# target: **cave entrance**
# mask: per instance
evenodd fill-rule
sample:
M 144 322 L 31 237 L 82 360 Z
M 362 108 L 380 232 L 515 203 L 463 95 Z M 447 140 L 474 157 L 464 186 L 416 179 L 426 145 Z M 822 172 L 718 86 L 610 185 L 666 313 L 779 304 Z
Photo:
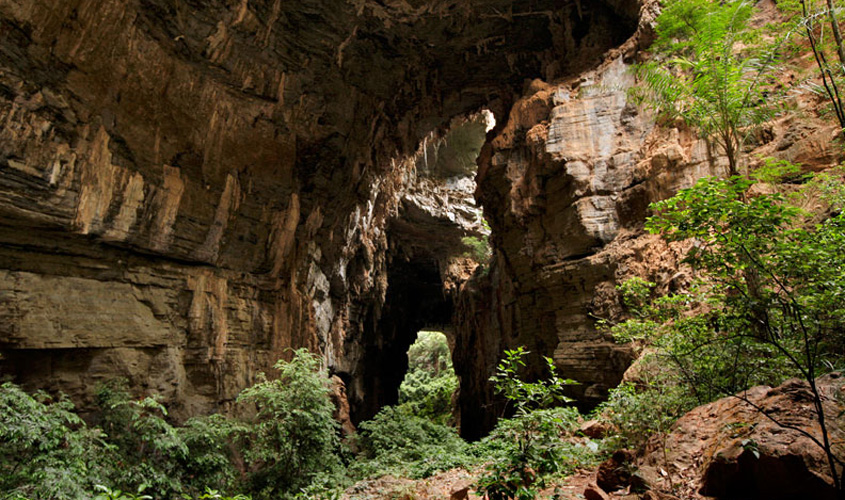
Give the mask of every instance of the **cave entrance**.
M 482 239 L 489 233 L 474 197 L 477 159 L 488 132 L 495 123 L 491 112 L 484 111 L 455 121 L 443 136 L 428 136 L 414 157 L 403 160 L 408 174 L 396 215 L 389 220 L 386 231 L 389 248 L 386 256 L 387 282 L 383 305 L 370 308 L 363 326 L 363 347 L 356 377 L 348 391 L 352 419 L 355 424 L 371 418 L 384 406 L 398 404 L 400 386 L 408 370 L 408 351 L 421 330 L 451 333 L 457 284 L 468 277 L 475 267 L 469 264 L 474 249 L 465 244 L 466 239 Z
M 388 269 L 388 285 L 384 305 L 380 310 L 374 310 L 368 320 L 362 363 L 363 373 L 358 401 L 351 402 L 351 418 L 356 423 L 372 418 L 382 407 L 399 404 L 399 388 L 408 370 L 408 351 L 421 330 L 450 330 L 453 310 L 453 304 L 445 293 L 437 261 L 427 258 L 408 258 L 404 256 L 394 258 Z

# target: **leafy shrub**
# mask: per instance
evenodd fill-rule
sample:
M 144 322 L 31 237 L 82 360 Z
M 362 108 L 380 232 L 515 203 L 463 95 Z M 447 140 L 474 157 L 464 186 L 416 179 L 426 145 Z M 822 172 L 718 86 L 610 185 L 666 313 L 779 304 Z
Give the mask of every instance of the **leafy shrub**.
M 528 500 L 535 498 L 537 491 L 545 485 L 546 476 L 563 471 L 567 449 L 560 440 L 574 421 L 575 410 L 542 410 L 552 404 L 570 401 L 563 395 L 564 387 L 576 382 L 558 377 L 552 359 L 544 357 L 549 374 L 546 379 L 528 382 L 519 378 L 520 367 L 526 366 L 523 358 L 529 353 L 522 347 L 512 350 L 505 350 L 505 357 L 497 367 L 496 374 L 491 377 L 497 392 L 503 395 L 516 409 L 516 418 L 501 421 L 497 429 L 488 441 L 487 447 L 500 447 L 500 455 L 488 465 L 486 474 L 480 478 L 476 486 L 479 493 L 492 500 L 502 500 L 511 499 Z M 493 444 L 498 442 L 511 443 L 505 446 Z
M 467 236 L 460 239 L 466 250 L 463 256 L 471 258 L 482 265 L 488 264 L 492 256 L 492 248 L 490 242 L 490 233 L 491 229 L 487 220 L 482 217 L 480 220 L 480 234 L 477 236 Z
M 408 408 L 384 407 L 372 420 L 359 424 L 359 444 L 363 457 L 352 466 L 353 472 L 357 477 L 368 477 L 386 474 L 416 478 L 427 477 L 434 473 L 456 467 L 467 466 L 476 461 L 470 452 L 469 445 L 458 436 L 455 429 L 409 413 Z
M 638 67 L 638 75 L 645 85 L 634 89 L 634 95 L 656 110 L 662 119 L 669 121 L 679 118 L 717 146 L 727 158 L 731 176 L 742 172 L 742 151 L 758 127 L 776 115 L 779 89 L 773 73 L 779 66 L 780 50 L 789 33 L 772 32 L 770 37 L 762 37 L 758 30 L 752 28 L 753 3 L 742 0 L 729 0 L 718 2 L 707 0 L 666 0 L 656 22 L 656 39 L 650 49 L 654 57 Z
M 220 494 L 218 490 L 229 490 L 238 479 L 238 471 L 233 462 L 234 448 L 233 443 L 237 437 L 247 432 L 248 426 L 218 414 L 204 417 L 190 418 L 178 431 L 179 436 L 189 451 L 181 464 L 185 475 L 189 480 L 185 488 L 192 494 L 204 492 L 200 498 L 215 498 L 207 495 Z
M 179 435 L 176 428 L 166 421 L 167 410 L 154 396 L 138 400 L 132 400 L 125 380 L 112 380 L 98 388 L 97 401 L 100 411 L 100 424 L 115 452 L 115 467 L 110 476 L 110 485 L 125 490 L 135 490 L 144 485 L 164 497 L 176 496 L 184 491 L 181 464 L 188 459 L 188 448 Z
M 143 493 L 147 486 L 140 487 L 136 493 L 125 492 L 118 489 L 113 489 L 103 485 L 97 485 L 96 489 L 99 493 L 94 498 L 94 500 L 152 500 L 152 497 Z
M 530 353 L 521 346 L 513 350 L 504 350 L 505 357 L 497 366 L 496 372 L 490 379 L 494 384 L 496 392 L 505 397 L 514 407 L 518 415 L 526 415 L 530 410 L 543 408 L 559 402 L 568 402 L 572 400 L 564 395 L 565 386 L 577 383 L 570 379 L 562 379 L 557 376 L 553 360 L 548 357 L 543 357 L 548 373 L 548 377 L 531 383 L 518 378 L 521 367 L 527 366 L 523 358 Z
M 140 500 L 152 498 L 183 498 L 249 500 L 246 496 L 227 497 L 221 491 L 237 488 L 244 472 L 248 478 L 247 486 L 261 498 L 290 498 L 303 495 L 308 498 L 330 498 L 334 485 L 344 484 L 345 478 L 338 472 L 339 456 L 338 424 L 332 417 L 334 408 L 329 398 L 328 379 L 319 369 L 319 359 L 305 350 L 297 350 L 290 362 L 277 362 L 280 378 L 270 381 L 264 379 L 241 394 L 239 401 L 254 408 L 252 418 L 246 422 L 217 415 L 190 419 L 181 428 L 169 424 L 165 407 L 154 397 L 132 400 L 125 380 L 110 381 L 97 389 L 99 428 L 90 429 L 73 411 L 73 406 L 64 396 L 55 400 L 40 392 L 31 396 L 9 382 L 0 387 L 0 499 L 56 499 L 99 498 L 105 500 Z M 248 470 L 243 472 L 235 465 L 245 460 Z
M 281 375 L 275 380 L 263 380 L 242 392 L 238 398 L 239 403 L 254 405 L 256 414 L 250 423 L 251 427 L 246 435 L 249 445 L 244 451 L 250 470 L 250 487 L 258 498 L 277 498 L 284 495 L 289 495 L 308 485 L 317 474 L 330 472 L 338 466 L 339 426 L 333 417 L 334 407 L 329 397 L 328 377 L 321 371 L 319 358 L 305 349 L 294 350 L 292 361 L 279 361 L 275 366 Z
M 79 417 L 72 412 L 74 405 L 63 396 L 55 399 L 43 392 L 30 395 L 8 381 L 0 386 L 0 498 L 36 498 L 46 500 L 74 499 L 82 498 L 104 479 L 104 471 L 96 461 L 109 450 L 102 439 L 104 435 L 97 429 L 89 429 Z
M 675 421 L 696 406 L 697 402 L 690 394 L 685 385 L 680 384 L 675 380 L 662 380 L 658 377 L 649 381 L 648 385 L 629 383 L 625 383 L 611 390 L 609 398 L 595 410 L 600 419 L 610 422 L 615 430 L 614 447 L 641 447 L 655 433 L 665 432 Z
M 471 258 L 481 264 L 487 263 L 490 259 L 492 255 L 492 249 L 489 242 L 489 238 L 485 236 L 478 237 L 474 236 L 468 236 L 461 239 L 462 244 L 467 248 L 466 256 Z

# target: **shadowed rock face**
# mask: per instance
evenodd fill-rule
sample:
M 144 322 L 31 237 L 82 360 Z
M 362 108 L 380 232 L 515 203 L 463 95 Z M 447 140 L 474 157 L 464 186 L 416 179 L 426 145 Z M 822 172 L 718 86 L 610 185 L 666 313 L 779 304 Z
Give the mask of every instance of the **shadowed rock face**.
M 504 118 L 527 78 L 556 79 L 597 63 L 604 52 L 628 37 L 637 25 L 638 5 L 635 1 L 565 2 L 554 0 L 421 1 L 141 0 L 15 0 L 0 4 L 0 338 L 2 372 L 30 386 L 65 390 L 87 409 L 96 382 L 116 376 L 127 376 L 136 390 L 162 393 L 180 417 L 225 406 L 289 347 L 305 346 L 323 353 L 328 367 L 347 383 L 353 418 L 367 418 L 399 386 L 408 332 L 431 320 L 406 311 L 418 293 L 425 312 L 445 321 L 452 308 L 434 289 L 455 289 L 457 247 L 441 244 L 473 232 L 442 213 L 437 224 L 420 223 L 408 193 L 424 184 L 412 173 L 414 152 L 428 133 L 484 106 Z M 428 240 L 442 243 L 408 252 Z M 402 265 L 391 265 L 401 254 L 409 257 Z

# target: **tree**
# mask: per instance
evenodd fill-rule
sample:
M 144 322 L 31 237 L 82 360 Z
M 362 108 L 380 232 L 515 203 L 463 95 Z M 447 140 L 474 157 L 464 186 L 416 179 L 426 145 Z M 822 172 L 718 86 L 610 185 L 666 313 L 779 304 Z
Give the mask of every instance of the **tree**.
M 245 451 L 245 456 L 251 467 L 252 488 L 260 498 L 276 498 L 308 485 L 317 474 L 330 472 L 338 465 L 337 458 L 339 424 L 333 417 L 334 407 L 329 397 L 329 380 L 320 367 L 320 359 L 303 348 L 294 351 L 291 361 L 281 360 L 274 365 L 280 376 L 273 380 L 267 380 L 261 373 L 259 382 L 243 391 L 238 398 L 239 403 L 254 405 L 255 413 L 251 428 L 246 436 L 250 444 Z
M 824 399 L 816 385 L 817 376 L 841 367 L 845 354 L 845 241 L 845 218 L 841 203 L 845 189 L 840 179 L 829 175 L 809 185 L 814 192 L 828 190 L 831 208 L 820 214 L 805 214 L 786 196 L 778 193 L 750 195 L 749 190 L 756 181 L 737 176 L 726 179 L 706 178 L 672 198 L 652 205 L 656 214 L 647 221 L 647 229 L 671 241 L 691 240 L 695 243 L 685 260 L 696 272 L 699 284 L 691 291 L 645 300 L 633 319 L 613 328 L 620 337 L 632 339 L 639 336 L 652 344 L 664 358 L 675 366 L 681 379 L 702 404 L 721 396 L 735 396 L 750 404 L 741 391 L 760 383 L 774 384 L 792 375 L 802 378 L 811 390 L 820 436 L 765 415 L 783 427 L 800 433 L 815 442 L 824 452 L 837 490 L 843 493 L 843 479 L 836 470 L 845 464 L 842 447 L 831 440 Z
M 112 471 L 111 484 L 129 492 L 143 485 L 163 496 L 175 496 L 184 492 L 181 464 L 189 458 L 189 450 L 174 427 L 166 420 L 167 410 L 160 402 L 158 397 L 148 397 L 138 400 L 131 398 L 126 379 L 114 379 L 97 388 L 97 403 L 100 409 L 100 424 L 116 454 L 111 461 L 124 465 Z
M 531 382 L 522 380 L 518 374 L 525 365 L 524 357 L 530 353 L 520 346 L 515 349 L 503 351 L 505 356 L 498 365 L 495 373 L 490 379 L 494 384 L 496 392 L 505 397 L 516 413 L 514 418 L 502 420 L 496 430 L 504 440 L 516 444 L 502 460 L 495 461 L 488 466 L 487 474 L 480 478 L 477 485 L 479 493 L 492 500 L 533 500 L 537 493 L 535 486 L 543 486 L 543 475 L 557 472 L 561 464 L 559 438 L 566 426 L 565 420 L 557 413 L 544 409 L 558 403 L 571 402 L 564 394 L 565 387 L 577 383 L 572 380 L 558 377 L 552 358 L 543 357 L 548 370 L 547 378 Z
M 747 140 L 758 126 L 771 119 L 777 109 L 773 105 L 775 91 L 771 74 L 778 62 L 778 49 L 788 33 L 776 40 L 766 40 L 748 26 L 753 7 L 750 2 L 737 0 L 720 2 L 709 0 L 668 0 L 656 21 L 657 38 L 650 50 L 652 59 L 638 67 L 638 76 L 644 83 L 633 90 L 634 97 L 655 109 L 662 120 L 680 119 L 707 139 L 713 140 L 727 157 L 730 176 L 742 173 L 742 150 Z

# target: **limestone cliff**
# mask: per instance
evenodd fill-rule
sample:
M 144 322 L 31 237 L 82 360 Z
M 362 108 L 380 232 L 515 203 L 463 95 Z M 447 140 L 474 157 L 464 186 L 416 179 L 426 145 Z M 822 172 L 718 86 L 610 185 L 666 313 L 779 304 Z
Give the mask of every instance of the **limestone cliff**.
M 469 0 L 370 1 L 178 0 L 15 0 L 0 2 L 0 338 L 2 372 L 29 386 L 66 390 L 85 408 L 98 381 L 115 376 L 127 376 L 136 390 L 163 394 L 179 417 L 224 406 L 289 347 L 305 346 L 323 353 L 327 366 L 347 384 L 353 417 L 366 418 L 395 392 L 408 332 L 425 319 L 405 313 L 421 293 L 434 308 L 443 306 L 443 279 L 465 271 L 436 248 L 467 233 L 460 223 L 433 224 L 441 215 L 416 210 L 412 186 L 421 186 L 411 171 L 414 154 L 427 137 L 441 137 L 452 118 L 472 114 L 487 106 L 503 120 L 526 78 L 558 79 L 596 64 L 606 50 L 621 43 L 635 29 L 639 6 L 635 1 Z M 426 238 L 435 242 L 429 250 L 408 250 Z M 431 312 L 447 321 L 449 308 Z
M 664 289 L 683 285 L 687 278 L 680 263 L 686 251 L 682 243 L 670 245 L 642 230 L 649 203 L 666 198 L 704 176 L 726 174 L 727 162 L 708 143 L 680 125 L 656 126 L 650 115 L 630 102 L 627 90 L 636 83 L 629 65 L 642 56 L 655 13 L 647 6 L 634 36 L 611 53 L 598 68 L 550 85 L 536 80 L 514 104 L 507 120 L 487 143 L 479 159 L 478 196 L 493 230 L 491 238 L 496 252 L 488 274 L 478 275 L 463 286 L 456 313 L 456 368 L 461 378 L 461 421 L 465 436 L 477 437 L 490 428 L 502 410 L 487 382 L 503 350 L 522 344 L 535 355 L 551 356 L 563 374 L 580 382 L 570 393 L 586 406 L 599 402 L 621 380 L 632 359 L 632 353 L 595 327 L 598 319 L 617 319 L 620 313 L 615 285 L 635 275 L 657 283 Z M 836 127 L 818 118 L 819 97 L 806 91 L 791 96 L 796 112 L 785 113 L 761 132 L 747 152 L 755 162 L 766 156 L 787 159 L 815 171 L 842 161 Z M 535 357 L 534 368 L 544 368 Z

